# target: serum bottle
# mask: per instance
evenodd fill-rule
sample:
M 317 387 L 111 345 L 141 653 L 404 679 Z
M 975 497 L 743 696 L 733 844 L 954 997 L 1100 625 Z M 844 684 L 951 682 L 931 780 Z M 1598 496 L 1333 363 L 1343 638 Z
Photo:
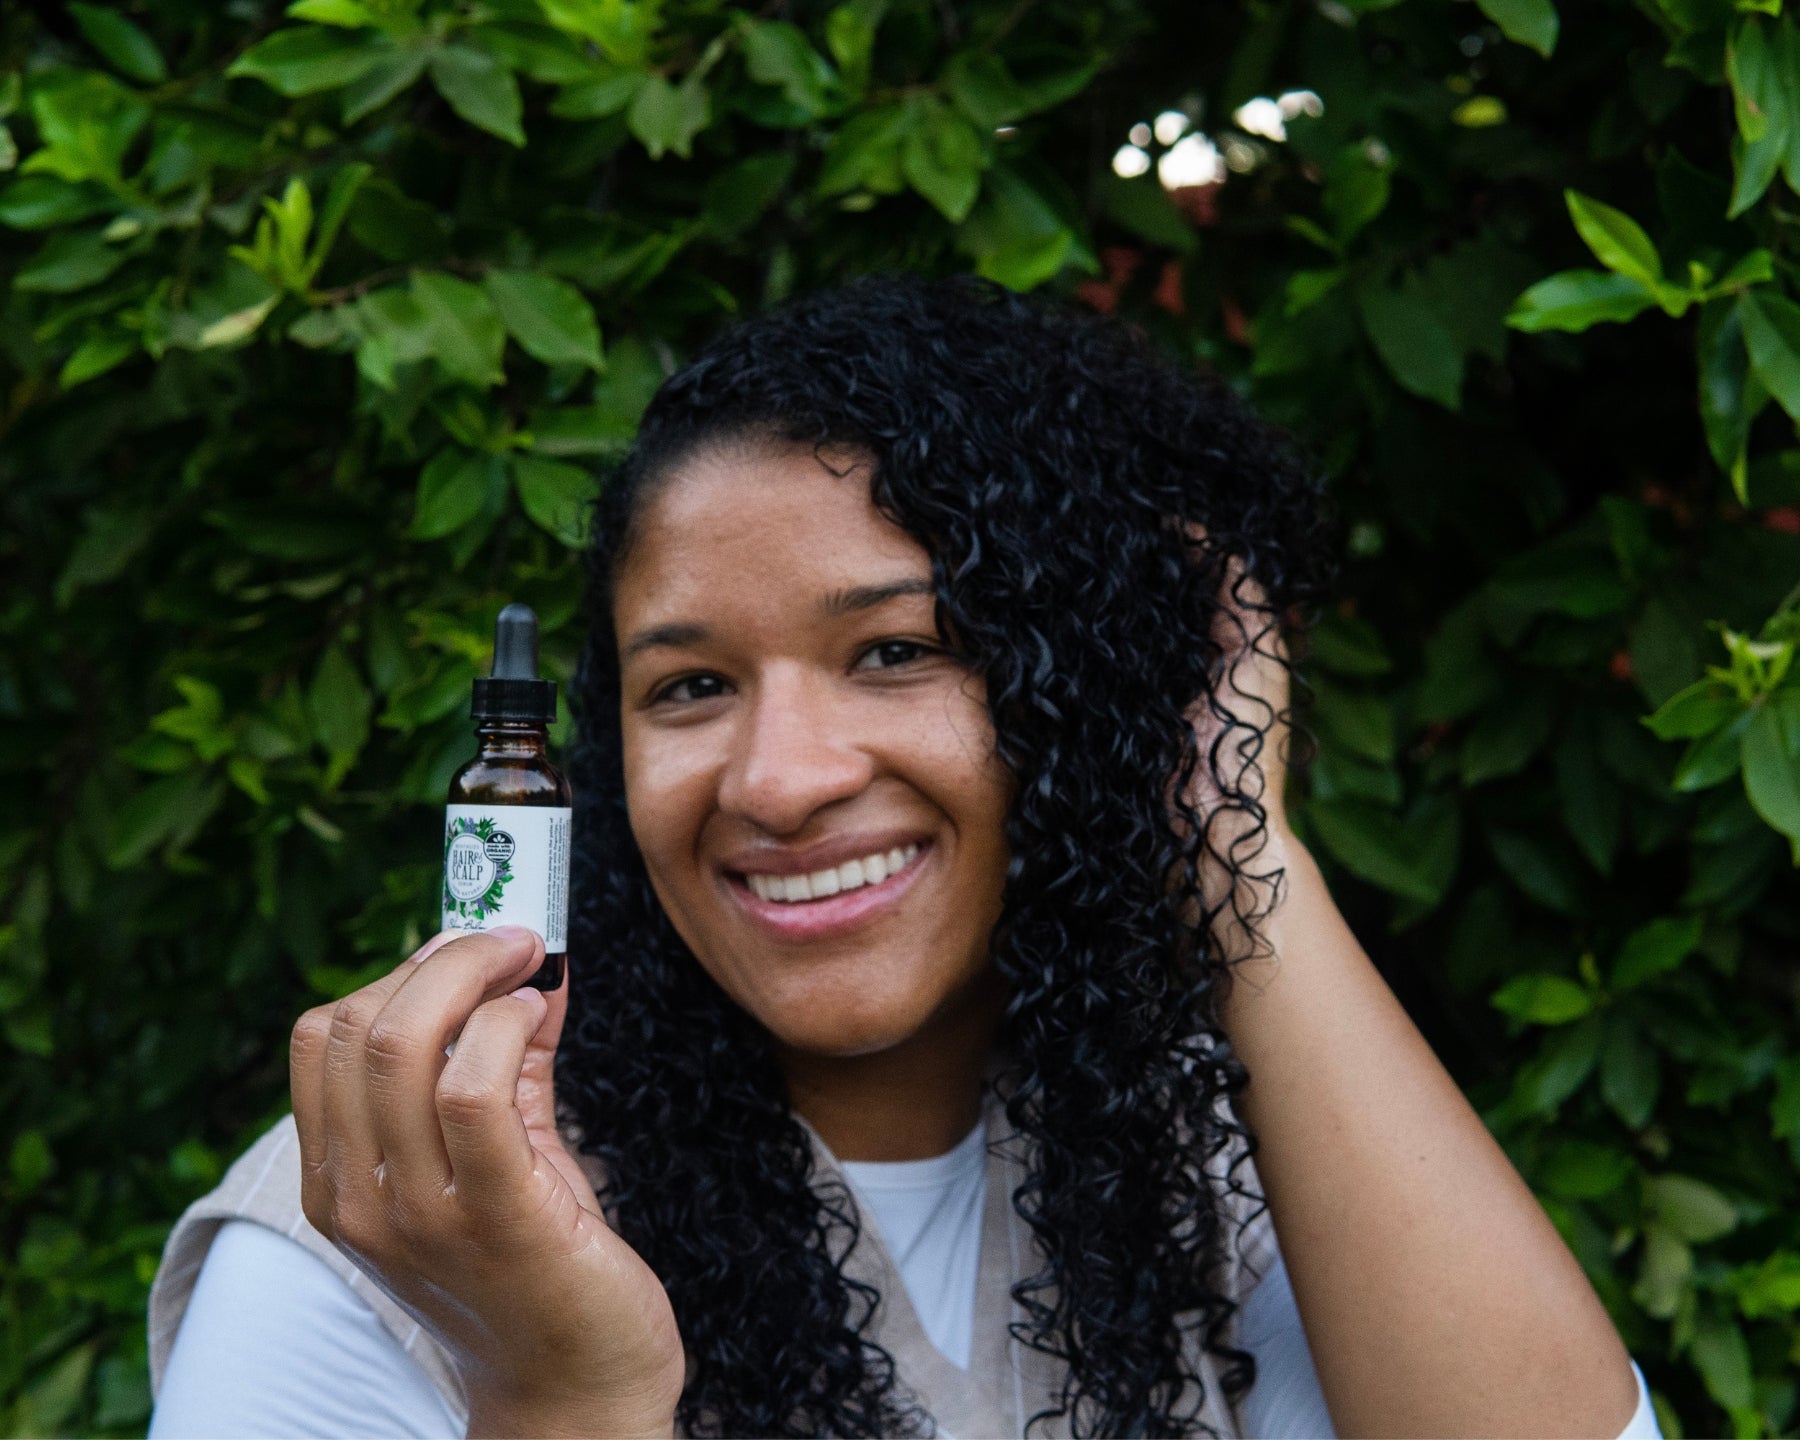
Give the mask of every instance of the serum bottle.
M 550 991 L 561 985 L 565 968 L 572 791 L 561 771 L 549 761 L 547 729 L 556 712 L 556 683 L 538 676 L 538 620 L 531 608 L 514 602 L 501 610 L 496 620 L 493 674 L 474 680 L 471 712 L 479 742 L 478 754 L 451 780 L 446 807 L 441 925 L 446 929 L 485 931 L 506 923 L 535 929 L 544 938 L 546 959 L 526 984 Z

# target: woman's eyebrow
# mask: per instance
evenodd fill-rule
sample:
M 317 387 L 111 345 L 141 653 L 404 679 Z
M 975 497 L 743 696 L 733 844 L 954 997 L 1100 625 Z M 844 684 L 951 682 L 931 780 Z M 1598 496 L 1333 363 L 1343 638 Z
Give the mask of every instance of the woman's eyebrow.
M 646 650 L 660 647 L 679 648 L 696 645 L 707 639 L 710 633 L 705 626 L 692 623 L 672 623 L 653 627 L 638 632 L 622 647 L 621 658 L 627 660 Z
M 916 595 L 935 596 L 935 584 L 928 578 L 914 577 L 875 585 L 859 586 L 832 592 L 821 599 L 820 609 L 828 617 L 834 618 L 878 606 L 893 598 Z

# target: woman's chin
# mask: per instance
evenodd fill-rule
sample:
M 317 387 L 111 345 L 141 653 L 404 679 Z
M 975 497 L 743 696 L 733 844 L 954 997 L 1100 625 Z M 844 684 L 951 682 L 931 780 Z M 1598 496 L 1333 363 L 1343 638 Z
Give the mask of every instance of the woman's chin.
M 911 1039 L 924 1025 L 930 1015 L 918 1012 L 915 1004 L 872 1004 L 866 999 L 853 1004 L 821 1002 L 786 1005 L 779 1012 L 757 1016 L 785 1049 L 821 1059 L 852 1059 L 888 1051 Z

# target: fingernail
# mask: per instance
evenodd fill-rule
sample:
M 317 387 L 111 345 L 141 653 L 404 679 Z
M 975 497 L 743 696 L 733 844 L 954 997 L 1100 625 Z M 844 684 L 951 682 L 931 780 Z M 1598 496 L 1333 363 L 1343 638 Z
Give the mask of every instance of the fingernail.
M 536 932 L 526 927 L 508 924 L 494 927 L 487 932 L 491 935 L 511 939 L 523 940 L 528 943 L 533 943 L 537 940 Z

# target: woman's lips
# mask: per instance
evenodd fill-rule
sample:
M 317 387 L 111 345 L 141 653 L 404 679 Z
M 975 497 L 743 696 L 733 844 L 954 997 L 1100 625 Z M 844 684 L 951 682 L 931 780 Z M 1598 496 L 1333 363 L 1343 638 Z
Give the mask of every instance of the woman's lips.
M 777 901 L 758 898 L 741 874 L 727 874 L 727 888 L 737 905 L 772 938 L 793 942 L 829 937 L 852 929 L 894 905 L 912 886 L 934 853 L 932 845 L 925 841 L 914 859 L 882 881 L 830 897 L 800 901 Z

